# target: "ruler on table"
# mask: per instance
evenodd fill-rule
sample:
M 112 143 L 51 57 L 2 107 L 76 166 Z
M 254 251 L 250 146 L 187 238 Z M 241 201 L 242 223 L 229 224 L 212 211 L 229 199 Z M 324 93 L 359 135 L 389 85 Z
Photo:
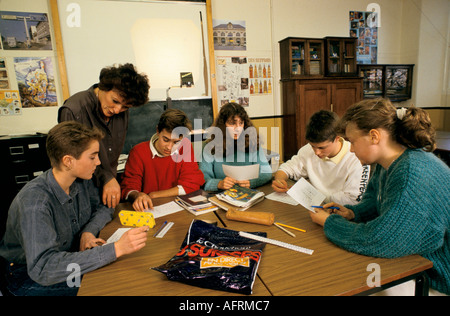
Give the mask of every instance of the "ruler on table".
M 276 240 L 259 236 L 253 234 L 240 231 L 239 234 L 242 238 L 243 237 L 255 240 L 285 248 L 295 251 L 304 253 L 310 255 L 312 255 L 314 251 L 310 249 L 283 242 Z
M 168 222 L 164 227 L 163 225 L 163 229 L 162 227 L 159 232 L 157 232 L 156 236 L 155 234 L 155 238 L 162 238 L 174 224 L 174 222 Z

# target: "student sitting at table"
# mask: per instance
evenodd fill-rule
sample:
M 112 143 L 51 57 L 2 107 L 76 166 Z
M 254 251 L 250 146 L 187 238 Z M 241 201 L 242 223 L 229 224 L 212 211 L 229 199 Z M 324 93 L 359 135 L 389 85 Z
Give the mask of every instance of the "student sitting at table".
M 197 190 L 204 184 L 204 177 L 197 164 L 191 142 L 187 136 L 192 128 L 191 122 L 183 111 L 176 109 L 168 109 L 161 116 L 157 125 L 157 132 L 150 139 L 133 147 L 129 154 L 121 184 L 122 194 L 122 199 L 129 200 L 136 211 L 144 211 L 153 207 L 152 198 L 167 197 L 187 194 Z
M 228 103 L 221 107 L 220 111 L 213 125 L 209 130 L 211 134 L 204 147 L 202 159 L 199 163 L 200 168 L 205 177 L 205 190 L 210 191 L 226 190 L 232 187 L 236 184 L 243 187 L 254 188 L 261 186 L 271 180 L 272 176 L 272 170 L 265 156 L 263 148 L 260 147 L 258 135 L 246 111 L 241 105 L 234 103 Z M 242 166 L 252 165 L 259 164 L 259 173 L 257 178 L 251 179 L 237 180 L 226 175 L 223 169 L 223 165 Z
M 0 269 L 6 279 L 8 291 L 18 296 L 27 295 L 76 295 L 80 285 L 76 283 L 76 271 L 81 275 L 111 263 L 121 256 L 141 249 L 145 244 L 147 227 L 136 228 L 125 233 L 118 242 L 107 244 L 98 248 L 106 241 L 96 237 L 105 224 L 111 221 L 114 210 L 102 204 L 98 190 L 90 179 L 99 163 L 99 143 L 102 137 L 101 131 L 89 128 L 82 124 L 74 121 L 67 121 L 57 125 L 50 130 L 47 137 L 47 154 L 53 167 L 25 185 L 13 201 L 9 210 L 5 234 L 0 244 L 0 256 L 5 260 Z
M 450 169 L 431 152 L 435 147 L 435 132 L 428 115 L 422 108 L 396 109 L 388 99 L 373 99 L 362 101 L 349 108 L 341 120 L 346 137 L 351 142 L 351 149 L 363 163 L 377 164 L 361 202 L 355 206 L 332 203 L 324 205 L 325 208 L 336 206 L 340 208 L 335 215 L 321 209 L 315 214 L 311 213 L 312 220 L 323 226 L 326 237 L 335 244 L 349 251 L 373 257 L 395 258 L 414 254 L 418 254 L 432 261 L 434 267 L 427 272 L 431 287 L 442 293 L 450 294 L 450 241 L 449 237 L 450 217 Z
M 337 134 L 338 116 L 333 112 L 322 110 L 312 115 L 306 128 L 306 138 L 309 143 L 301 148 L 298 153 L 285 163 L 281 165 L 279 169 L 275 174 L 272 184 L 274 191 L 279 192 L 287 192 L 288 188 L 286 180 L 290 178 L 296 181 L 302 178 L 308 178 L 310 183 L 318 190 L 326 196 L 325 202 L 335 201 L 344 204 L 354 204 L 358 203 L 365 188 L 368 181 L 370 167 L 362 165 L 356 156 L 350 152 L 350 144 Z

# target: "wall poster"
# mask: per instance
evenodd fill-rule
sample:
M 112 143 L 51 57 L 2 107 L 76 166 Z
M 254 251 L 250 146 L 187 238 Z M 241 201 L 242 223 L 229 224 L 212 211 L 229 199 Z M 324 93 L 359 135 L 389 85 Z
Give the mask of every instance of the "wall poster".
M 350 37 L 358 38 L 357 45 L 357 64 L 377 64 L 378 36 L 378 16 L 376 12 L 349 11 Z
M 30 107 L 34 107 L 57 106 L 57 99 L 54 75 L 54 69 L 52 59 L 51 57 L 16 57 L 14 60 L 15 71 L 21 99 L 24 108 Z
M 216 57 L 217 65 L 216 71 L 217 75 L 218 95 L 219 105 L 221 106 L 229 102 L 235 102 L 240 104 L 245 107 L 249 105 L 250 97 L 268 95 L 272 94 L 273 83 L 271 58 L 237 57 Z
M 229 102 L 235 102 L 243 106 L 249 106 L 249 70 L 247 61 L 247 57 L 217 57 L 217 70 L 216 68 L 218 91 L 219 107 Z
M 18 115 L 22 114 L 22 106 L 20 101 L 19 92 L 15 90 L 0 90 L 0 116 L 7 116 Z

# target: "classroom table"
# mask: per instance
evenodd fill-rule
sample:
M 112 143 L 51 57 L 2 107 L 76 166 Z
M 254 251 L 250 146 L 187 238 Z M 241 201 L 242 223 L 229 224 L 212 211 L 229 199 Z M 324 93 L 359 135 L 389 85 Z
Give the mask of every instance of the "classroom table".
M 312 255 L 306 254 L 269 244 L 265 246 L 253 290 L 253 295 L 260 296 L 272 295 L 277 296 L 312 295 L 367 295 L 411 279 L 416 279 L 416 295 L 428 295 L 428 283 L 424 272 L 432 267 L 432 262 L 418 255 L 392 259 L 375 258 L 352 253 L 338 247 L 326 239 L 322 227 L 312 222 L 308 210 L 299 205 L 295 206 L 267 199 L 251 207 L 248 211 L 258 211 L 273 212 L 278 222 L 306 230 L 306 233 L 288 229 L 297 236 L 293 238 L 277 227 L 227 220 L 225 211 L 221 210 L 196 217 L 187 211 L 183 211 L 157 219 L 155 228 L 149 232 L 149 239 L 146 246 L 134 254 L 122 257 L 112 264 L 86 274 L 82 280 L 78 295 L 149 295 L 228 296 L 234 293 L 205 289 L 167 280 L 165 275 L 150 268 L 167 262 L 179 249 L 189 226 L 193 219 L 199 219 L 219 222 L 217 226 L 229 229 L 251 232 L 266 231 L 267 237 L 314 250 Z M 176 223 L 162 239 L 152 238 L 152 232 L 159 227 L 164 219 Z M 101 238 L 108 238 L 115 230 L 121 226 L 116 216 L 101 232 Z M 367 281 L 373 279 L 374 263 L 381 273 L 379 281 L 382 287 L 370 287 Z M 270 184 L 258 189 L 268 194 L 272 192 Z M 129 204 L 120 204 L 116 210 L 123 208 L 131 209 Z
M 414 255 L 401 258 L 392 259 L 374 258 L 353 253 L 340 248 L 329 241 L 325 236 L 322 226 L 316 224 L 312 221 L 308 210 L 300 205 L 296 206 L 266 199 L 261 203 L 254 206 L 251 210 L 266 211 L 275 213 L 275 221 L 291 226 L 305 230 L 306 233 L 291 229 L 287 229 L 295 235 L 295 239 L 275 226 L 263 227 L 270 238 L 314 250 L 312 255 L 297 252 L 269 244 L 264 249 L 262 260 L 258 273 L 272 295 L 309 295 L 313 296 L 322 295 L 361 295 L 370 294 L 411 279 L 419 278 L 419 286 L 425 282 L 422 273 L 432 267 L 432 262 L 418 255 Z M 221 216 L 226 227 L 236 230 L 245 231 L 257 231 L 262 229 L 262 225 L 227 220 L 225 216 Z M 380 280 L 381 287 L 368 287 L 367 280 L 374 270 L 372 264 L 378 264 L 381 273 Z M 417 295 L 428 294 L 427 283 L 424 288 L 417 287 Z M 266 186 L 261 189 L 267 194 L 272 192 L 270 187 Z
M 108 295 L 127 296 L 183 296 L 187 295 L 204 296 L 211 296 L 224 295 L 224 292 L 185 285 L 185 284 L 168 280 L 165 274 L 151 269 L 165 263 L 179 251 L 191 223 L 195 219 L 200 219 L 208 222 L 217 223 L 218 227 L 223 227 L 214 212 L 196 216 L 183 210 L 179 212 L 155 219 L 156 225 L 148 232 L 148 239 L 144 248 L 132 254 L 121 257 L 111 264 L 86 274 L 83 276 L 81 286 L 78 292 L 78 296 L 104 296 Z M 116 208 L 114 219 L 104 227 L 99 237 L 107 240 L 117 229 L 122 227 L 117 215 L 120 210 L 132 210 L 130 203 L 121 203 Z M 161 238 L 152 237 L 164 221 L 174 222 L 172 228 Z M 257 277 L 253 289 L 254 295 L 266 296 L 271 294 Z M 154 205 L 164 204 L 174 199 L 153 199 Z M 239 295 L 231 292 L 226 295 Z

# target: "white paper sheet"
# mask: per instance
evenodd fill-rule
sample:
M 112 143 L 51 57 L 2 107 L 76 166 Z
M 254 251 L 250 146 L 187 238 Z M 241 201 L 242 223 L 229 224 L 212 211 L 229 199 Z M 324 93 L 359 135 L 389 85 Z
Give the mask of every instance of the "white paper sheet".
M 310 206 L 315 205 L 320 205 L 325 200 L 326 196 L 315 188 L 309 182 L 303 178 L 302 178 L 294 184 L 287 192 L 289 195 L 303 206 L 309 210 L 315 213 L 316 211 Z
M 288 204 L 293 205 L 298 205 L 299 203 L 289 195 L 286 193 L 285 193 L 274 192 L 266 196 L 266 198 Z
M 184 209 L 175 202 L 173 201 L 168 203 L 157 206 L 155 206 L 153 210 L 149 209 L 150 210 L 146 210 L 146 212 L 151 212 L 153 215 L 155 219 L 159 217 L 165 216 L 174 213 L 178 212 Z
M 230 177 L 236 180 L 249 180 L 254 179 L 259 177 L 259 169 L 260 165 L 258 164 L 252 164 L 254 165 L 239 166 L 223 165 L 223 170 L 226 176 Z
M 113 233 L 114 234 L 110 236 L 106 242 L 106 244 L 117 242 L 125 232 L 131 229 L 132 228 L 119 228 Z

